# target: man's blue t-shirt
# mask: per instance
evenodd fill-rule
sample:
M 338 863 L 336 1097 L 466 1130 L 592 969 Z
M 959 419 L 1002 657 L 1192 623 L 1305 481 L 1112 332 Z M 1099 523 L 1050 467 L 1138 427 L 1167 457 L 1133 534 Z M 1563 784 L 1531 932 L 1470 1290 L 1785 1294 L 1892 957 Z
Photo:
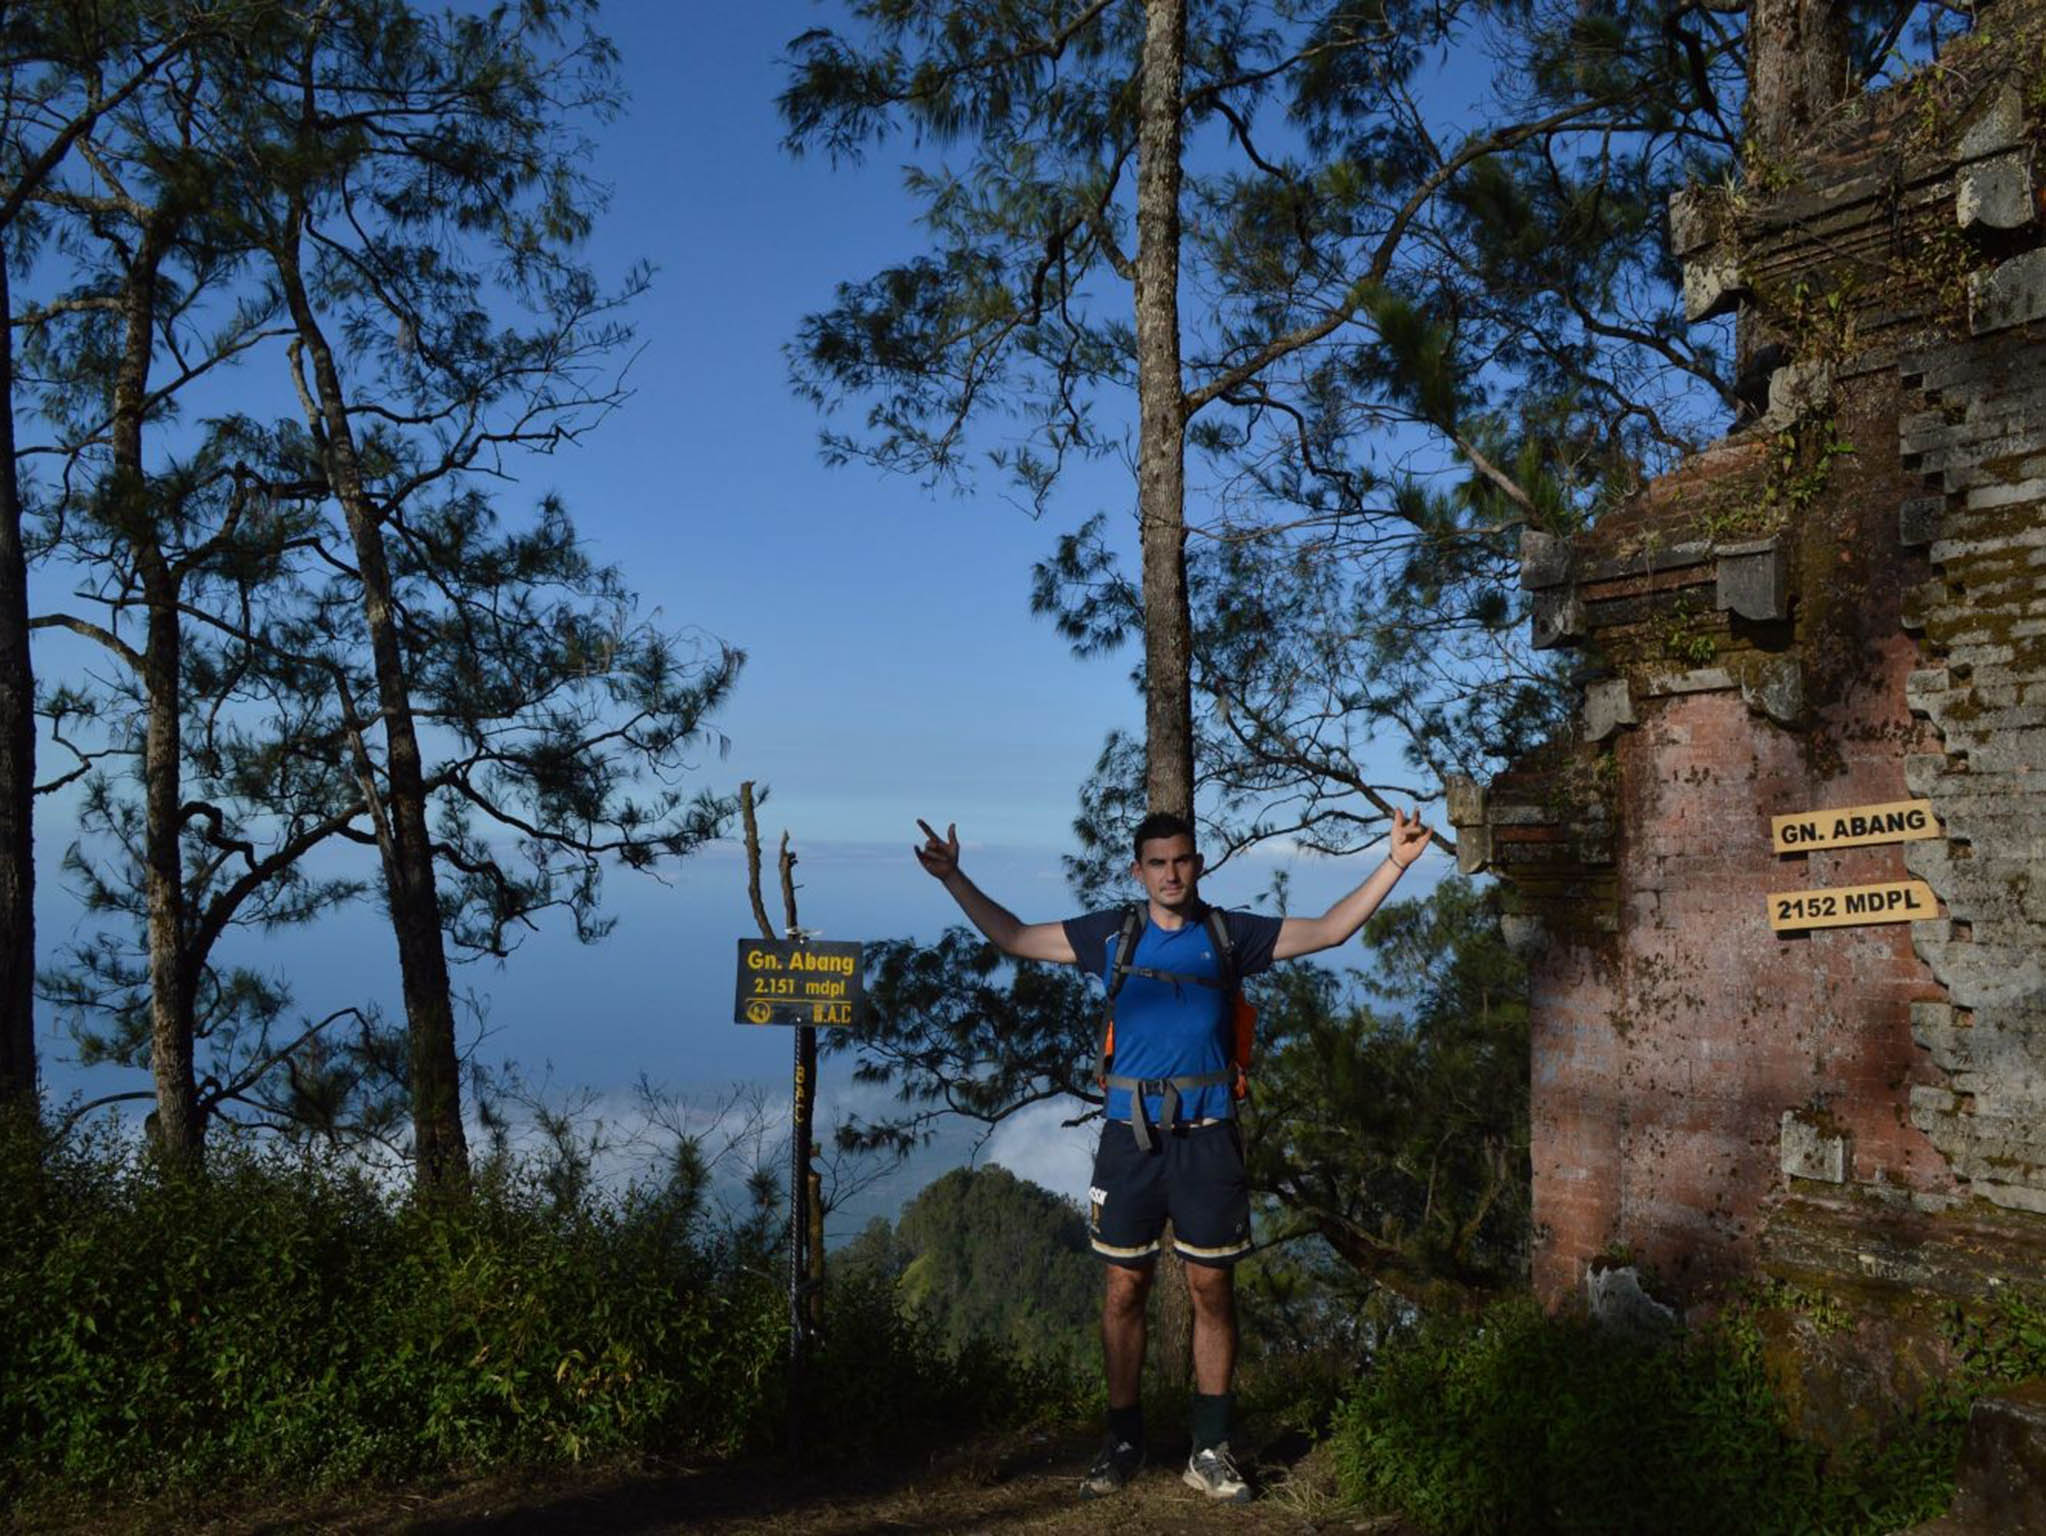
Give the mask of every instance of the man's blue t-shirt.
M 1128 974 L 1116 999 L 1113 1075 L 1150 1080 L 1220 1072 L 1229 1064 L 1232 1027 L 1230 1001 L 1218 986 L 1168 981 Z M 1203 911 L 1172 932 L 1149 920 L 1148 913 L 1132 961 L 1140 968 L 1218 981 L 1221 967 Z M 1062 926 L 1080 967 L 1106 984 L 1127 908 L 1116 908 L 1066 920 Z M 1223 910 L 1238 978 L 1246 978 L 1270 968 L 1281 919 L 1247 912 Z M 1231 1112 L 1231 1089 L 1226 1083 L 1181 1093 L 1181 1120 L 1227 1117 Z M 1105 1108 L 1107 1119 L 1130 1119 L 1130 1090 L 1110 1089 Z M 1146 1095 L 1146 1112 L 1154 1122 L 1162 1113 L 1163 1095 Z

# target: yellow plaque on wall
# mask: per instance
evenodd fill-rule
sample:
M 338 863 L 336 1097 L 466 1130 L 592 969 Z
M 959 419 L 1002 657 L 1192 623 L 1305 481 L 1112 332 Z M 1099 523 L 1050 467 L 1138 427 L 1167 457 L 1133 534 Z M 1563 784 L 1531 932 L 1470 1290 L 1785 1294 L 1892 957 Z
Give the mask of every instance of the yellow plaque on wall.
M 1770 925 L 1777 932 L 1826 927 L 1934 919 L 1938 914 L 1937 903 L 1930 886 L 1920 880 L 1857 886 L 1771 893 L 1768 897 Z
M 1929 800 L 1914 800 L 1881 804 L 1825 809 L 1772 817 L 1774 851 L 1781 853 L 1908 841 L 1940 836 L 1942 831 Z

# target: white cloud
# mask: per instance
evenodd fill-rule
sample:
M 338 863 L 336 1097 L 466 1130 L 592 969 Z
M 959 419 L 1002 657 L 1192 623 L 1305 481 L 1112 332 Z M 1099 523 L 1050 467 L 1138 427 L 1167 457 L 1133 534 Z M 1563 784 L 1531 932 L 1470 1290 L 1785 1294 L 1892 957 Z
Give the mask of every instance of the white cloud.
M 1063 1098 L 1030 1105 L 996 1126 L 978 1160 L 984 1164 L 998 1164 L 1020 1177 L 1084 1205 L 1100 1128 L 1098 1119 L 1070 1127 L 1064 1124 L 1081 1110 L 1079 1101 Z

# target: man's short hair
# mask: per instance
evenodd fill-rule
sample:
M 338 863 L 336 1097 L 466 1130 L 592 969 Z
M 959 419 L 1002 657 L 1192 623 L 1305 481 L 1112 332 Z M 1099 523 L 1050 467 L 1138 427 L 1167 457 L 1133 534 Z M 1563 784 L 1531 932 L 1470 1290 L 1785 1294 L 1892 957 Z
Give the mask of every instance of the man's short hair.
M 1147 841 L 1180 837 L 1195 838 L 1194 828 L 1186 819 L 1173 813 L 1155 812 L 1147 816 L 1135 829 L 1132 842 L 1134 860 L 1141 863 L 1143 846 Z

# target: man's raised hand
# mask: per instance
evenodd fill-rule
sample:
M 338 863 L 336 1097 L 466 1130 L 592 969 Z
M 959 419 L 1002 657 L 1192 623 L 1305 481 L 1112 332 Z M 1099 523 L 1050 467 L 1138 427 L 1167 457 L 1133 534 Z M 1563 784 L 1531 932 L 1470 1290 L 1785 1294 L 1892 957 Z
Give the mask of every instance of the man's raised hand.
M 924 870 L 942 882 L 958 871 L 960 847 L 955 824 L 948 824 L 947 832 L 943 838 L 926 822 L 919 818 L 918 825 L 926 835 L 927 841 L 913 850 Z
M 1417 809 L 1411 820 L 1395 806 L 1394 811 L 1394 824 L 1389 836 L 1388 854 L 1401 869 L 1409 868 L 1426 850 L 1431 836 L 1430 829 L 1421 821 Z
M 927 840 L 912 850 L 925 871 L 941 881 L 971 923 L 998 949 L 1017 958 L 1064 964 L 1075 963 L 1076 957 L 1062 923 L 1026 924 L 976 886 L 959 868 L 960 843 L 955 824 L 949 824 L 943 838 L 926 821 L 917 821 Z

